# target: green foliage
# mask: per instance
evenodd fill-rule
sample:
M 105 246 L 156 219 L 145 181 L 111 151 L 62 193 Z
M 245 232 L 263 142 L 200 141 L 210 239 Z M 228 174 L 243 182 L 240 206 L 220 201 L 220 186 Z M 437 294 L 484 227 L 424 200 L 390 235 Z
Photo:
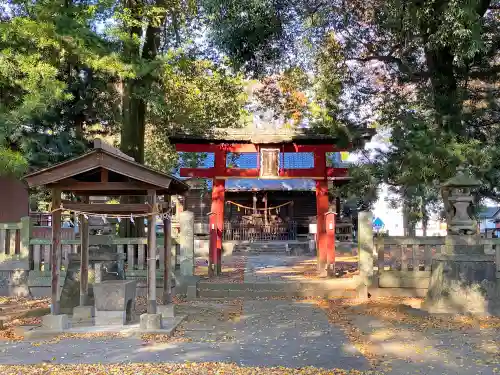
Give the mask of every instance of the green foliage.
M 171 53 L 162 57 L 161 64 L 156 71 L 157 77 L 153 82 L 150 93 L 143 93 L 149 105 L 147 119 L 148 124 L 146 142 L 146 162 L 151 165 L 162 170 L 170 170 L 177 165 L 177 157 L 174 150 L 168 143 L 168 136 L 172 133 L 208 134 L 217 128 L 237 127 L 242 125 L 242 119 L 247 112 L 243 109 L 247 99 L 243 86 L 242 76 L 232 75 L 224 69 L 207 60 L 196 59 L 181 53 Z M 201 161 L 194 155 L 195 160 Z M 187 164 L 193 164 L 192 160 Z
M 103 1 L 88 1 L 78 2 L 54 0 L 30 2 L 19 0 L 10 3 L 8 11 L 0 11 L 0 143 L 8 152 L 12 151 L 0 173 L 11 173 L 13 163 L 20 154 L 30 168 L 38 168 L 62 161 L 85 151 L 94 137 L 110 137 L 115 139 L 121 131 L 121 147 L 131 151 L 137 161 L 143 161 L 145 152 L 148 163 L 167 171 L 175 165 L 176 158 L 166 139 L 171 131 L 206 132 L 215 127 L 236 126 L 244 114 L 243 105 L 246 99 L 242 84 L 242 77 L 232 74 L 221 65 L 199 57 L 201 53 L 192 47 L 191 39 L 199 32 L 201 25 L 197 5 L 195 1 L 176 1 L 147 3 Z M 145 143 L 146 123 L 150 135 Z
M 272 63 L 281 58 L 289 38 L 285 29 L 285 25 L 290 16 L 282 5 L 280 1 L 260 0 L 202 0 L 201 5 L 208 17 L 210 28 L 210 37 L 221 50 L 229 56 L 233 65 L 237 69 L 241 68 L 253 75 L 261 75 L 266 72 L 266 64 Z
M 241 118 L 244 112 L 243 106 L 246 102 L 246 96 L 243 89 L 243 82 L 242 77 L 232 75 L 222 68 L 207 60 L 201 60 L 181 54 L 172 54 L 163 57 L 162 64 L 157 70 L 158 78 L 153 85 L 148 100 L 150 104 L 148 120 L 156 127 L 157 131 L 167 134 L 171 131 L 180 130 L 200 134 L 208 132 L 215 128 L 236 127 L 240 125 Z
M 77 4 L 50 0 L 43 2 L 10 1 L 9 12 L 1 13 L 0 32 L 0 144 L 10 150 L 20 153 L 31 167 L 43 167 L 66 159 L 85 150 L 88 145 L 87 139 L 95 134 L 95 129 L 108 134 L 116 125 L 117 94 L 114 84 L 120 77 L 127 77 L 131 75 L 130 67 L 123 63 L 113 45 L 94 31 L 94 23 L 101 17 L 105 17 L 104 3 L 81 2 Z M 0 168 L 0 173 L 10 173 L 6 169 Z
M 19 177 L 23 175 L 26 171 L 28 166 L 26 160 L 21 153 L 13 151 L 12 150 L 0 147 L 0 170 L 2 176 L 12 176 Z

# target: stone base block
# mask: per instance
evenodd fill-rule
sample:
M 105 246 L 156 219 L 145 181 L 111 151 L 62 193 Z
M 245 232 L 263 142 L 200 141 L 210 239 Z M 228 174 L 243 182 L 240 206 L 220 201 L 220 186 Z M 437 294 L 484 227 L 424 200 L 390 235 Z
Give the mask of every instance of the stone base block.
M 95 325 L 126 325 L 126 311 L 102 311 L 96 310 L 95 315 Z
M 197 298 L 197 286 L 195 285 L 188 285 L 187 288 L 187 299 L 189 300 L 193 300 Z
M 61 331 L 65 330 L 69 328 L 69 323 L 68 316 L 64 314 L 60 314 L 62 315 L 47 315 L 43 316 L 42 321 L 42 325 L 44 329 Z
M 167 318 L 171 318 L 175 317 L 174 309 L 174 305 L 172 304 L 168 304 L 170 305 L 157 305 L 157 313 L 161 314 L 161 315 L 163 319 Z
M 94 317 L 95 315 L 95 310 L 94 306 L 77 306 L 73 308 L 73 318 L 77 320 L 88 320 Z
M 496 279 L 496 265 L 492 255 L 465 254 L 437 254 L 433 257 L 432 266 L 432 272 L 426 297 L 422 308 L 433 314 L 468 314 L 484 316 L 499 314 L 498 307 L 498 302 L 500 295 L 500 280 Z
M 149 314 L 145 313 L 140 316 L 140 329 L 148 331 L 153 330 L 160 330 L 162 327 L 162 315 L 160 314 Z

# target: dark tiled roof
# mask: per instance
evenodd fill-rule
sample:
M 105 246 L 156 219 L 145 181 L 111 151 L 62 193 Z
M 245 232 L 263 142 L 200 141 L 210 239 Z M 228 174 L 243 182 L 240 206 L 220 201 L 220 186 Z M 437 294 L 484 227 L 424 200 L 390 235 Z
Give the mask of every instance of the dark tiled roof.
M 323 134 L 316 130 L 305 128 L 292 129 L 286 128 L 262 128 L 249 126 L 241 128 L 217 129 L 213 132 L 209 134 L 199 134 L 177 133 L 172 134 L 169 138 L 171 143 L 214 143 L 235 142 L 261 144 L 288 143 L 296 142 L 301 143 L 312 143 L 320 141 L 330 142 L 334 143 L 338 141 L 337 137 L 327 134 Z M 352 142 L 361 145 L 370 140 L 377 131 L 374 129 L 368 128 L 361 131 L 353 137 Z
M 492 219 L 495 215 L 500 209 L 500 207 L 485 207 L 479 211 L 479 218 L 486 219 Z

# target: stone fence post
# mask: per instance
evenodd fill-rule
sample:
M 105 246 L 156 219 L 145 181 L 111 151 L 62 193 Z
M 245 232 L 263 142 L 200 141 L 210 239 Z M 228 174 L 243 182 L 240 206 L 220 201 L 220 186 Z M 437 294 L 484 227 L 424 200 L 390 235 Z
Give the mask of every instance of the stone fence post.
M 194 216 L 193 212 L 189 211 L 184 211 L 179 214 L 180 234 L 180 270 L 182 276 L 194 276 L 194 261 L 195 263 L 194 254 Z
M 373 216 L 371 212 L 365 211 L 361 211 L 358 215 L 358 248 L 359 258 L 360 284 L 358 288 L 358 298 L 368 298 L 368 287 L 370 287 L 373 281 L 374 246 L 373 231 Z

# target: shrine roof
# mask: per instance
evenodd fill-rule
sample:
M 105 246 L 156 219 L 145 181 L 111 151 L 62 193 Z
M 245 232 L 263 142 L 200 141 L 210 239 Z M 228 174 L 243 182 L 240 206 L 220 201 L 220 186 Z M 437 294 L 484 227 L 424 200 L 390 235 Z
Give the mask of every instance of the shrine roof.
M 172 144 L 193 143 L 236 143 L 267 144 L 275 144 L 294 143 L 305 144 L 328 143 L 335 143 L 339 141 L 338 137 L 332 135 L 321 133 L 317 130 L 309 128 L 302 128 L 292 129 L 288 128 L 245 127 L 237 128 L 217 129 L 210 133 L 206 134 L 176 133 L 172 134 L 169 139 Z M 362 145 L 371 139 L 377 130 L 370 128 L 365 128 L 353 137 L 352 143 L 356 145 Z
M 104 195 L 108 196 L 133 195 L 144 195 L 149 190 L 154 190 L 159 194 L 183 194 L 189 189 L 188 185 L 180 179 L 168 174 L 155 170 L 137 162 L 129 156 L 99 140 L 95 140 L 93 149 L 86 153 L 71 159 L 31 173 L 23 177 L 29 187 L 45 186 L 51 188 L 57 188 L 63 191 L 68 191 L 83 195 Z M 106 174 L 106 180 L 100 179 L 104 170 Z
M 480 219 L 493 219 L 500 210 L 500 207 L 484 207 L 479 210 L 478 215 Z

